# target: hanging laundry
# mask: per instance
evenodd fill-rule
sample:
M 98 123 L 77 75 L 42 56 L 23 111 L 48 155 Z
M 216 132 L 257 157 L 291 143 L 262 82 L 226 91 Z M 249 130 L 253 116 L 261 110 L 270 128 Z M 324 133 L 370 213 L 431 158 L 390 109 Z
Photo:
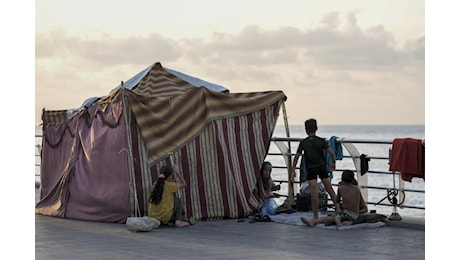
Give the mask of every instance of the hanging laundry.
M 360 162 L 361 176 L 367 173 L 369 169 L 369 167 L 368 163 L 370 160 L 371 159 L 366 157 L 368 156 L 365 154 L 361 154 L 360 157 Z
M 389 169 L 391 171 L 399 171 L 401 174 L 401 179 L 405 181 L 411 182 L 413 177 L 417 177 L 425 179 L 425 147 L 423 142 L 421 139 L 407 138 L 397 138 L 393 140 L 392 146 L 392 150 Z
M 338 160 L 342 160 L 343 158 L 343 151 L 342 144 L 336 140 L 340 137 L 332 136 L 329 140 L 328 144 L 334 152 L 336 155 L 336 159 Z
M 343 158 L 343 153 L 342 144 L 339 142 L 337 142 L 338 137 L 334 136 L 333 136 L 329 139 L 328 143 L 329 147 L 333 150 L 336 156 L 336 160 L 342 160 Z M 332 159 L 329 153 L 325 152 L 324 152 L 326 156 L 326 163 L 330 179 L 334 178 L 333 177 L 333 171 L 330 170 L 330 167 L 332 163 Z

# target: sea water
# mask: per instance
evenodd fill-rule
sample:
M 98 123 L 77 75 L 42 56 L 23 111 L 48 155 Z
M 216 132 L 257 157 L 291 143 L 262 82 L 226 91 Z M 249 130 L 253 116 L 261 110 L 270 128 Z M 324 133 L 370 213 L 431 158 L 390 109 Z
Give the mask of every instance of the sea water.
M 317 135 L 321 137 L 328 138 L 335 136 L 340 138 L 366 140 L 378 140 L 391 141 L 396 138 L 413 138 L 425 140 L 425 125 L 319 125 Z M 359 151 L 364 154 L 377 157 L 388 157 L 391 144 L 355 144 Z M 388 188 L 399 187 L 399 179 L 393 178 L 393 175 L 385 175 L 368 173 L 368 185 Z M 405 204 L 420 207 L 425 207 L 425 193 L 406 192 Z M 419 217 L 425 218 L 425 210 L 406 208 L 397 208 L 397 212 L 402 216 Z M 369 170 L 380 171 L 389 171 L 388 160 L 379 160 L 371 159 L 369 162 Z M 420 178 L 413 178 L 411 182 L 404 182 L 404 189 L 425 190 L 425 181 Z M 304 138 L 306 135 L 303 125 L 291 125 L 289 128 L 290 137 L 297 138 Z M 368 195 L 368 201 L 377 202 L 385 198 L 387 194 L 386 190 L 379 190 L 375 191 L 369 190 Z M 272 178 L 275 180 L 283 180 L 287 181 L 288 175 L 286 169 L 274 168 L 272 172 Z M 368 204 L 369 210 L 375 210 L 379 213 L 387 215 L 392 213 L 393 207 Z M 336 165 L 336 169 L 355 169 L 353 162 L 349 159 L 337 160 Z M 275 166 L 287 167 L 284 159 L 280 156 L 269 155 L 266 159 L 270 161 Z M 40 182 L 40 163 L 39 150 L 36 146 L 36 157 L 35 178 L 36 182 Z M 286 137 L 285 125 L 279 125 L 275 127 L 273 137 Z M 336 184 L 340 181 L 341 172 L 335 172 L 331 183 Z M 272 143 L 269 149 L 269 153 L 280 153 L 277 147 Z M 283 183 L 279 192 L 281 194 L 287 194 L 287 184 Z M 299 142 L 291 142 L 291 148 L 293 154 L 296 150 Z M 41 145 L 41 137 L 35 137 L 36 145 Z M 41 128 L 36 126 L 36 134 L 41 135 Z M 349 155 L 346 149 L 343 149 L 343 156 Z M 281 198 L 277 200 L 279 205 L 283 202 Z M 389 203 L 386 198 L 382 202 Z
M 332 135 L 341 138 L 359 140 L 381 140 L 390 142 L 396 138 L 412 138 L 425 140 L 425 125 L 318 125 L 317 136 L 329 139 Z M 425 181 L 421 178 L 413 178 L 411 182 L 403 181 L 400 182 L 398 175 L 388 174 L 365 173 L 368 175 L 368 186 L 375 186 L 387 188 L 379 190 L 369 189 L 367 201 L 376 203 L 380 201 L 382 203 L 391 204 L 387 197 L 387 189 L 397 188 L 402 187 L 406 189 L 420 190 L 425 191 Z M 405 205 L 420 207 L 425 208 L 425 193 L 411 192 L 405 192 L 405 198 L 403 208 L 396 208 L 397 213 L 404 217 L 404 216 L 425 218 L 425 210 L 421 209 L 404 208 Z M 359 150 L 360 154 L 364 154 L 375 157 L 388 157 L 392 144 L 357 144 L 354 146 Z M 388 160 L 380 159 L 371 159 L 369 162 L 369 171 L 384 171 L 389 172 L 389 167 Z M 303 125 L 291 125 L 288 130 L 291 138 L 302 138 L 306 137 L 305 129 Z M 390 206 L 376 205 L 370 203 L 368 206 L 369 211 L 374 210 L 382 214 L 389 215 L 393 212 L 394 208 Z M 337 160 L 336 165 L 336 169 L 349 169 L 355 171 L 355 167 L 353 162 L 349 157 L 342 160 Z M 277 180 L 283 180 L 287 181 L 287 170 L 275 167 L 272 171 L 272 179 Z M 265 159 L 270 161 L 275 166 L 287 167 L 282 156 L 270 155 Z M 287 137 L 285 125 L 277 125 L 274 131 L 273 137 Z M 341 170 L 333 172 L 332 184 L 337 184 L 340 180 Z M 280 153 L 279 149 L 272 143 L 269 149 L 269 153 Z M 287 183 L 283 183 L 278 194 L 287 194 Z M 291 142 L 291 152 L 295 153 L 298 146 L 298 142 Z M 343 147 L 343 156 L 349 156 L 348 151 Z M 278 203 L 281 204 L 283 199 L 278 199 Z M 297 169 L 297 181 L 300 173 Z M 294 191 L 297 192 L 299 188 L 295 187 Z M 337 191 L 335 185 L 333 190 Z

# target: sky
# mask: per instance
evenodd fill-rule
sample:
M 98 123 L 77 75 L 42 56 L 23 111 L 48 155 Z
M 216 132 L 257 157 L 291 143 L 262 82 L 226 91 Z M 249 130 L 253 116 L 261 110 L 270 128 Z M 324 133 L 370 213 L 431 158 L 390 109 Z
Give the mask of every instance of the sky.
M 395 0 L 379 1 L 357 0 L 307 1 L 303 0 L 281 1 L 264 0 L 248 1 L 178 1 L 137 0 L 129 1 L 90 1 L 35 0 L 35 125 L 41 124 L 42 109 L 51 110 L 78 108 L 87 98 L 105 96 L 116 86 L 157 61 L 164 66 L 226 87 L 232 92 L 246 92 L 280 90 L 287 96 L 286 107 L 289 123 L 293 125 L 302 124 L 307 118 L 316 118 L 321 125 L 425 124 L 425 2 L 417 0 Z M 277 124 L 283 124 L 282 113 Z

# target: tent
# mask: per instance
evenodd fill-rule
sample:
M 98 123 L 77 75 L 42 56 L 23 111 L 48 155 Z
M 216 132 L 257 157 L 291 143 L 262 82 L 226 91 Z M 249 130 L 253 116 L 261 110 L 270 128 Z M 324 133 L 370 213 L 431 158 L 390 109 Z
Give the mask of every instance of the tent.
M 189 185 L 178 193 L 183 199 L 186 216 L 206 220 L 243 217 L 255 213 L 262 202 L 262 185 L 259 170 L 268 150 L 280 109 L 287 98 L 282 91 L 231 93 L 226 88 L 164 67 L 157 62 L 115 88 L 105 97 L 87 99 L 81 108 L 64 110 L 43 110 L 42 118 L 43 128 L 41 163 L 41 182 L 40 199 L 34 208 L 37 214 L 57 217 L 101 222 L 124 223 L 129 216 L 143 216 L 147 214 L 149 196 L 153 182 L 157 179 L 160 166 L 176 164 Z

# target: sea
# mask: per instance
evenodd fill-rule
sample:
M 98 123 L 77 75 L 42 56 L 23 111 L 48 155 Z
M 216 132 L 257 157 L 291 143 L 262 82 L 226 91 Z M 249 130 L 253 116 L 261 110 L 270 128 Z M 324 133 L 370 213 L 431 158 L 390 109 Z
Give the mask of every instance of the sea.
M 405 192 L 405 196 L 404 203 L 401 207 L 395 208 L 388 206 L 368 204 L 368 210 L 375 210 L 379 214 L 390 215 L 395 211 L 402 217 L 425 218 L 425 209 L 416 209 L 404 207 L 404 205 L 414 206 L 424 208 L 425 206 L 425 181 L 421 178 L 413 178 L 411 182 L 401 181 L 392 174 L 384 174 L 366 173 L 368 176 L 368 185 L 382 187 L 386 189 L 374 190 L 368 190 L 368 202 L 374 202 L 390 203 L 387 198 L 387 189 L 403 187 L 406 189 L 419 190 L 424 192 Z M 425 125 L 318 125 L 317 136 L 327 138 L 334 136 L 341 138 L 357 140 L 378 140 L 391 141 L 397 138 L 412 138 L 425 140 Z M 388 157 L 391 144 L 354 144 L 360 153 L 375 157 Z M 270 161 L 275 166 L 272 172 L 272 178 L 275 180 L 282 180 L 287 181 L 288 175 L 285 161 L 281 156 L 271 155 L 267 155 L 266 160 Z M 337 184 L 340 180 L 341 170 L 346 169 L 355 170 L 354 164 L 350 158 L 345 158 L 349 153 L 344 147 L 343 151 L 344 159 L 336 161 L 336 167 L 337 171 L 333 172 L 332 184 Z M 374 171 L 389 171 L 388 160 L 371 159 L 369 162 L 369 170 Z M 304 138 L 306 135 L 303 125 L 289 125 L 289 136 L 295 138 Z M 284 125 L 277 125 L 274 130 L 273 137 L 287 137 L 286 129 Z M 40 180 L 40 159 L 38 149 L 36 147 L 36 157 L 35 178 L 37 184 Z M 273 154 L 280 153 L 279 149 L 272 143 L 269 148 L 269 154 Z M 283 183 L 278 194 L 287 194 L 287 184 Z M 291 142 L 291 152 L 295 153 L 299 142 Z M 35 137 L 36 145 L 41 145 L 41 137 Z M 280 206 L 284 201 L 282 197 L 276 200 Z M 41 128 L 36 126 L 36 134 L 41 134 Z M 297 192 L 300 185 L 295 185 L 294 191 Z

